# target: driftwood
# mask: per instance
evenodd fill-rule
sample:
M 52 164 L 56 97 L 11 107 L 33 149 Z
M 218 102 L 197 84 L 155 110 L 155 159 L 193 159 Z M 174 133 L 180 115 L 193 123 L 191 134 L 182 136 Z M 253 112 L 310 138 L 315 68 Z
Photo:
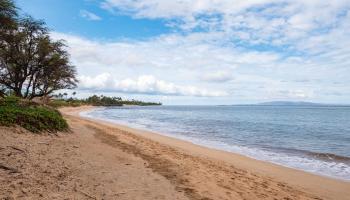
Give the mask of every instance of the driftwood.
M 7 146 L 15 150 L 19 151 L 23 153 L 25 153 L 25 150 L 23 150 L 19 148 L 12 146 Z
M 79 190 L 76 190 L 87 197 L 92 198 L 90 199 L 95 199 L 96 200 L 97 198 L 83 191 Z
M 48 144 L 50 143 L 44 142 L 38 142 L 38 144 L 50 145 Z
M 95 199 L 96 200 L 97 198 L 85 192 L 78 189 L 77 190 L 77 186 L 75 183 L 73 190 L 74 188 L 74 191 L 78 192 L 91 199 Z

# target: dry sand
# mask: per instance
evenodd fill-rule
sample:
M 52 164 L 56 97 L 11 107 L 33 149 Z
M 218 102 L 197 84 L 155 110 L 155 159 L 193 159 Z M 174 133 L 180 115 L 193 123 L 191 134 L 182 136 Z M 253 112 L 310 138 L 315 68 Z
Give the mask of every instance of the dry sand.
M 60 133 L 56 135 L 40 135 L 30 134 L 20 128 L 0 128 L 0 199 L 204 199 L 277 199 L 330 199 L 341 200 L 350 199 L 350 183 L 329 178 L 323 177 L 252 159 L 236 154 L 206 148 L 187 142 L 140 130 L 99 121 L 80 118 L 77 113 L 92 107 L 81 107 L 79 108 L 67 108 L 61 109 L 67 119 L 72 129 L 71 133 Z

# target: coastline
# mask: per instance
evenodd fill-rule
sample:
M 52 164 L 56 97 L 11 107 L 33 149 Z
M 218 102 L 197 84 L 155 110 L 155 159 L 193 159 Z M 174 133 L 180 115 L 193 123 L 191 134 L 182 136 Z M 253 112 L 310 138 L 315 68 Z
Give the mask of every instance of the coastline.
M 277 124 L 281 122 L 277 120 L 266 121 L 263 123 L 271 123 L 271 126 L 262 126 L 261 121 L 257 122 L 246 119 L 248 124 L 259 123 L 258 128 L 253 126 L 244 128 L 242 124 L 234 124 L 237 122 L 232 121 L 228 123 L 229 119 L 214 119 L 210 117 L 210 113 L 206 113 L 202 120 L 196 121 L 196 117 L 201 118 L 201 116 L 191 117 L 168 113 L 165 115 L 174 115 L 172 119 L 166 120 L 162 119 L 162 110 L 171 110 L 175 107 L 165 107 L 158 109 L 156 107 L 146 108 L 136 108 L 135 112 L 131 111 L 126 107 L 115 110 L 115 108 L 101 107 L 88 111 L 81 112 L 80 116 L 94 120 L 100 120 L 144 131 L 148 131 L 174 138 L 190 142 L 198 145 L 246 156 L 254 159 L 272 163 L 294 169 L 305 171 L 314 174 L 350 182 L 350 156 L 344 156 L 347 152 L 346 144 L 339 142 L 338 147 L 332 143 L 325 145 L 326 141 L 332 141 L 332 139 L 338 139 L 331 136 L 322 142 L 316 138 L 312 142 L 308 137 L 314 137 L 312 132 L 309 136 L 303 132 L 309 132 L 311 129 L 295 130 L 301 128 L 296 122 L 295 126 L 289 124 L 290 128 L 283 128 L 279 130 Z M 270 129 L 267 133 L 260 132 L 261 135 L 251 136 L 251 139 L 247 139 L 246 132 L 251 133 L 265 128 Z M 289 134 L 297 133 L 299 140 L 295 138 L 290 140 L 285 140 Z M 145 115 L 149 115 L 143 117 L 139 115 L 138 109 Z M 323 124 L 335 124 L 331 122 L 323 121 Z M 269 140 L 270 137 L 279 137 L 274 140 Z M 322 130 L 325 125 L 322 125 L 317 129 Z M 195 109 L 191 105 L 188 109 Z M 328 130 L 329 133 L 337 130 Z M 342 145 L 345 148 L 337 148 Z M 287 126 L 282 123 L 281 127 Z M 210 107 L 206 107 L 205 110 L 210 109 Z M 235 137 L 231 137 L 233 132 Z M 300 139 L 306 137 L 304 141 Z M 179 109 L 185 109 L 180 106 Z M 264 144 L 270 142 L 272 144 Z M 324 144 L 323 148 L 320 144 Z
M 259 177 L 264 177 L 268 180 L 284 183 L 291 187 L 301 191 L 321 198 L 332 199 L 346 199 L 350 194 L 350 183 L 345 181 L 313 174 L 299 170 L 294 169 L 263 161 L 257 160 L 238 154 L 209 148 L 178 139 L 147 131 L 137 129 L 104 121 L 81 117 L 78 113 L 95 108 L 90 106 L 85 107 L 71 108 L 64 108 L 60 109 L 63 114 L 86 121 L 102 126 L 107 129 L 117 129 L 133 135 L 133 137 L 139 137 L 156 142 L 186 154 L 207 160 L 223 163 L 256 175 Z

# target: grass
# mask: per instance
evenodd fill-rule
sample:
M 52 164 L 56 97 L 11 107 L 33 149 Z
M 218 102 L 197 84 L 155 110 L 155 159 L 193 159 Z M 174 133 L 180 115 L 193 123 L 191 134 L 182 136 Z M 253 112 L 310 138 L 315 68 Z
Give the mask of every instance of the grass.
M 44 106 L 39 105 L 29 102 L 22 101 L 15 97 L 7 97 L 7 98 L 0 100 L 0 126 L 13 126 L 18 125 L 30 131 L 35 133 L 44 131 L 51 132 L 64 131 L 68 129 L 68 124 L 59 112 L 55 109 Z

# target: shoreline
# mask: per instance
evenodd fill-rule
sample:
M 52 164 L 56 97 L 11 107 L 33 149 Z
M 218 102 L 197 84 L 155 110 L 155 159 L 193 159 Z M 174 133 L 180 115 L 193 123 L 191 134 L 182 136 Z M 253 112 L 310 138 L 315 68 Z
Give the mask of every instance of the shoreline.
M 264 161 L 254 159 L 240 154 L 214 149 L 207 147 L 198 145 L 191 142 L 163 135 L 154 132 L 136 129 L 127 126 L 95 119 L 83 117 L 78 114 L 81 112 L 86 111 L 96 108 L 91 106 L 86 107 L 72 108 L 64 108 L 60 109 L 65 115 L 69 115 L 108 127 L 126 131 L 138 137 L 142 137 L 162 144 L 163 145 L 183 151 L 191 155 L 200 157 L 206 159 L 211 159 L 229 164 L 239 168 L 245 170 L 280 181 L 287 183 L 293 186 L 308 191 L 310 191 L 314 194 L 319 194 L 323 197 L 331 199 L 345 199 L 346 196 L 350 196 L 350 182 L 325 176 L 318 175 L 303 171 Z
M 147 132 L 151 134 L 154 134 L 167 137 L 196 145 L 214 150 L 222 151 L 224 152 L 236 154 L 256 160 L 269 163 L 276 165 L 285 167 L 291 169 L 296 170 L 323 177 L 337 180 L 345 182 L 350 184 L 350 180 L 348 177 L 350 174 L 345 178 L 339 175 L 338 176 L 334 175 L 318 173 L 317 171 L 309 170 L 302 167 L 294 167 L 286 164 L 282 162 L 276 162 L 266 159 L 260 159 L 255 155 L 250 154 L 245 152 L 239 147 L 235 150 L 231 150 L 220 147 L 216 143 L 212 143 L 208 140 L 201 140 L 194 138 L 179 136 L 170 134 L 155 130 L 147 129 L 148 128 L 139 127 L 136 125 L 126 123 L 122 121 L 118 121 L 100 118 L 96 118 L 86 115 L 85 116 L 85 112 L 90 112 L 94 110 L 104 109 L 106 107 L 93 107 L 90 109 L 84 110 L 75 114 L 80 117 L 94 121 L 104 122 L 121 127 L 133 129 L 142 132 Z M 328 153 L 324 153 L 324 157 L 325 156 L 333 155 L 341 159 L 350 159 L 350 158 Z M 313 152 L 309 151 L 304 151 L 304 153 L 310 154 L 314 154 L 320 156 L 322 153 Z M 300 152 L 303 150 L 294 150 Z M 277 154 L 279 152 L 274 152 Z

